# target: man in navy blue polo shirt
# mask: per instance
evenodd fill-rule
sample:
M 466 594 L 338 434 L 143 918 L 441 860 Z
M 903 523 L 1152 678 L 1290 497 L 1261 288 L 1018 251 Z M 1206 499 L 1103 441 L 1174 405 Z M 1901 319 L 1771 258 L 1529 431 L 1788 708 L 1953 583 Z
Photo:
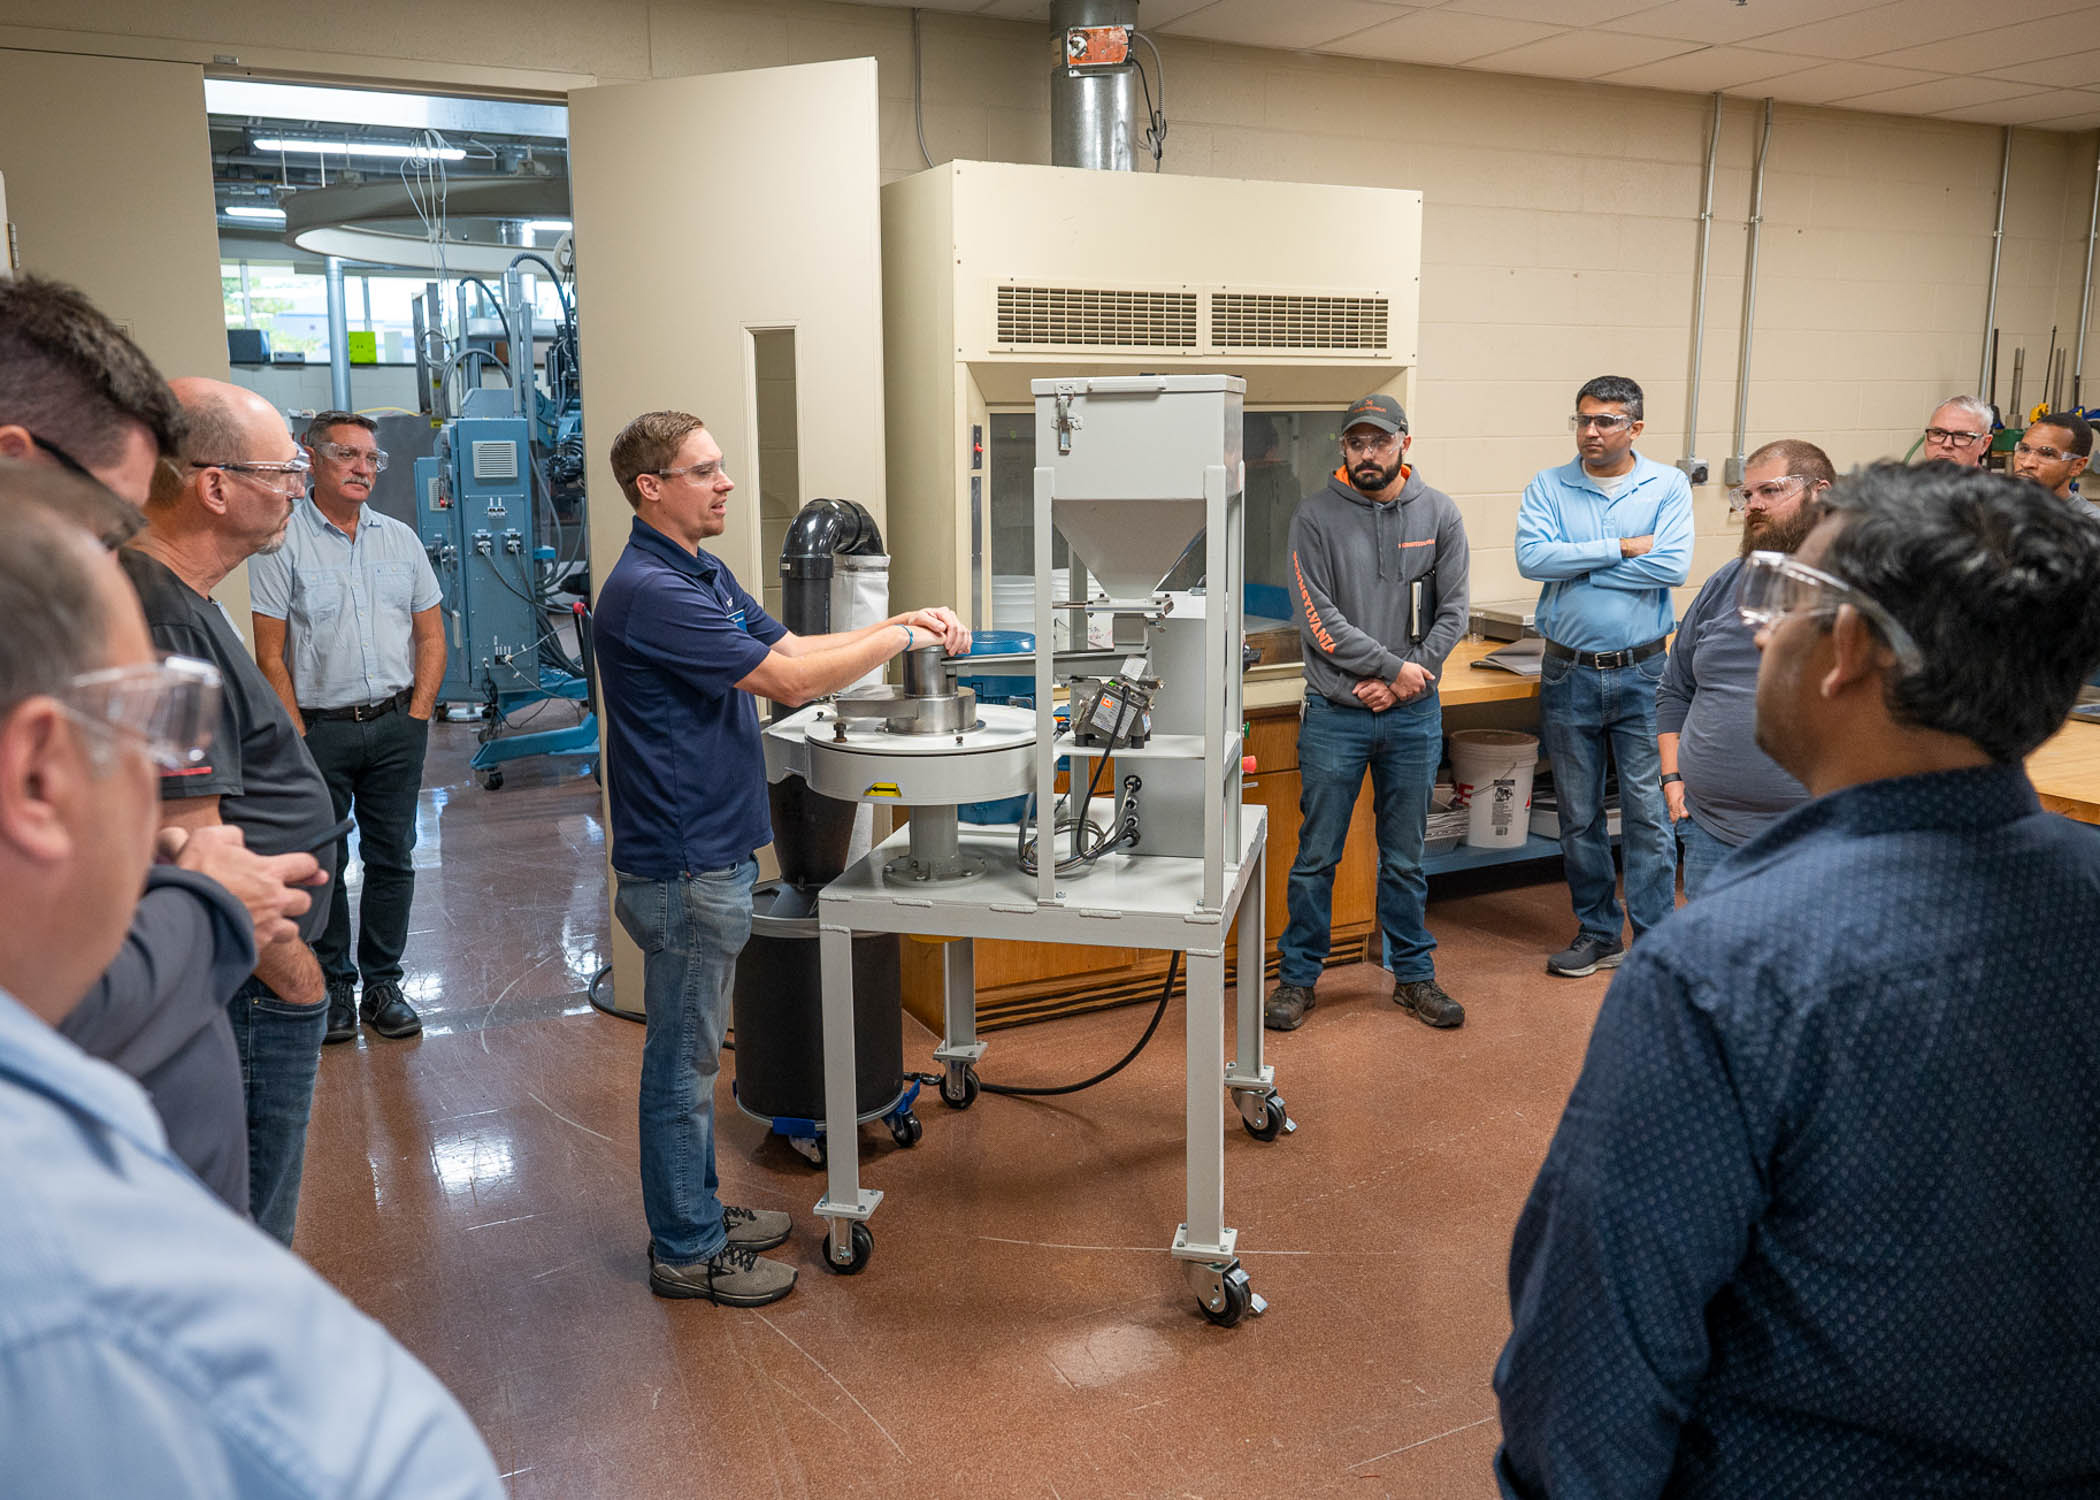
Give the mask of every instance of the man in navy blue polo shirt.
M 750 934 L 756 850 L 772 840 L 755 694 L 793 706 L 844 688 L 901 651 L 938 640 L 953 654 L 968 650 L 969 632 L 946 607 L 901 614 L 862 629 L 812 638 L 788 633 L 700 543 L 724 531 L 731 484 L 718 446 L 695 415 L 654 411 L 634 419 L 612 442 L 611 469 L 636 513 L 629 543 L 601 588 L 593 623 L 597 668 L 607 724 L 607 779 L 618 919 L 645 955 L 644 1001 L 647 1021 L 640 1089 L 641 1183 L 650 1233 L 650 1286 L 661 1297 L 700 1297 L 725 1305 L 760 1306 L 788 1295 L 796 1269 L 757 1254 L 788 1238 L 789 1215 L 725 1205 L 719 1200 L 713 1137 L 713 1097 L 736 957 Z

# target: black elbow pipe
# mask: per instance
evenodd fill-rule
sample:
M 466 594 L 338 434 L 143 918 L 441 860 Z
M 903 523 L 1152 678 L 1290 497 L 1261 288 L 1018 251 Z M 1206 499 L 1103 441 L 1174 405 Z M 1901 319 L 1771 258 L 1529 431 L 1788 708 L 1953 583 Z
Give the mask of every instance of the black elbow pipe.
M 878 525 L 865 507 L 849 500 L 817 497 L 800 508 L 783 542 L 779 563 L 782 586 L 782 625 L 799 636 L 830 633 L 830 583 L 835 571 L 834 557 L 880 555 L 884 549 Z

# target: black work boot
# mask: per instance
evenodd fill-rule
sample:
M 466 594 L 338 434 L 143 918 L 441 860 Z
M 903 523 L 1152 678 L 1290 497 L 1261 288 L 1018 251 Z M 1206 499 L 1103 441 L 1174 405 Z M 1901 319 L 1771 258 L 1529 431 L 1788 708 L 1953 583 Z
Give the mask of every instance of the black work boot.
M 388 982 L 366 988 L 360 1009 L 364 1021 L 381 1036 L 391 1039 L 401 1039 L 419 1034 L 422 1028 L 420 1018 L 404 997 L 398 984 Z
M 1396 981 L 1393 993 L 1394 1002 L 1429 1026 L 1440 1029 L 1449 1029 L 1461 1026 L 1466 1018 L 1463 1006 L 1444 991 L 1433 978 L 1416 981 Z
M 1267 1030 L 1292 1031 L 1302 1024 L 1305 1015 L 1316 1004 L 1312 987 L 1286 984 L 1278 986 L 1265 1002 L 1264 1025 Z
M 324 1044 L 347 1041 L 356 1038 L 359 1026 L 355 982 L 349 980 L 330 980 L 327 986 L 328 1007 Z

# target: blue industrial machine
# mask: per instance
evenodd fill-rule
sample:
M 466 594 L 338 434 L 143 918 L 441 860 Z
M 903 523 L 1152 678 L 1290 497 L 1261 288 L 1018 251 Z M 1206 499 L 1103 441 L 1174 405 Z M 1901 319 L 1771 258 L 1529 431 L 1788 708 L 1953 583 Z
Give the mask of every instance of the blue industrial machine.
M 491 349 L 468 342 L 446 361 L 424 361 L 425 389 L 440 423 L 433 456 L 415 462 L 418 529 L 442 589 L 449 658 L 439 701 L 480 705 L 483 741 L 470 763 L 485 789 L 501 787 L 504 763 L 538 755 L 575 756 L 595 767 L 599 740 L 594 715 L 566 728 L 511 733 L 506 720 L 516 710 L 551 699 L 588 701 L 584 664 L 569 656 L 548 616 L 561 608 L 559 571 L 580 566 L 547 542 L 582 536 L 582 440 L 573 312 L 547 354 L 547 391 L 540 391 L 531 364 L 533 317 L 515 261 L 505 279 L 507 344 L 521 368 L 507 366 Z M 509 388 L 471 387 L 448 417 L 444 393 L 450 373 L 476 357 L 511 375 Z M 579 654 L 587 657 L 587 614 L 577 606 Z

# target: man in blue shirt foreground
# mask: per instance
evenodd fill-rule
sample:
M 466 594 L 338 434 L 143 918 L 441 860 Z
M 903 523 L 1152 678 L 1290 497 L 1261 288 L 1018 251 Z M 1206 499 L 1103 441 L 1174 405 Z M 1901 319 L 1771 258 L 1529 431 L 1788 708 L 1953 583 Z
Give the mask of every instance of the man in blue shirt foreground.
M 1692 495 L 1684 473 L 1641 456 L 1633 447 L 1644 426 L 1642 388 L 1624 376 L 1600 376 L 1581 387 L 1571 419 L 1579 457 L 1535 476 L 1524 492 L 1515 537 L 1520 574 L 1543 583 L 1536 622 L 1544 641 L 1540 685 L 1542 735 L 1551 761 L 1565 871 L 1579 928 L 1573 943 L 1547 959 L 1548 973 L 1577 978 L 1617 964 L 1625 952 L 1605 799 L 1607 754 L 1618 770 L 1627 912 L 1636 936 L 1662 921 L 1675 906 L 1675 848 L 1666 820 L 1656 746 L 1655 699 L 1673 619 L 1670 590 L 1688 578 L 1693 542 Z
M 2100 1487 L 2100 1288 L 2094 1162 L 2100 1159 L 2100 1011 L 2091 1003 L 2100 962 L 2100 832 L 2042 812 L 2020 761 L 2058 728 L 2100 653 L 2100 532 L 2035 486 L 1945 464 L 1874 467 L 1833 487 L 1826 518 L 1792 559 L 1753 556 L 1743 609 L 1761 623 L 1757 739 L 1815 798 L 1723 860 L 1704 895 L 1639 944 L 1605 999 L 1583 1069 L 1515 1235 L 1510 1276 L 1514 1330 L 1495 1373 L 1505 1439 L 1495 1469 L 1507 1497 L 2090 1494 Z
M 216 1201 L 173 1155 L 144 1092 L 115 1068 L 89 1058 L 54 1029 L 118 952 L 155 848 L 159 806 L 155 768 L 201 753 L 216 723 L 216 683 L 198 663 L 157 663 L 141 610 L 116 563 L 83 532 L 39 506 L 15 503 L 0 477 L 0 615 L 9 621 L 11 649 L 0 654 L 0 942 L 0 1490 L 20 1496 L 290 1497 L 501 1497 L 505 1489 L 473 1424 L 429 1372 L 294 1256 Z
M 1707 579 L 1678 627 L 1658 692 L 1656 711 L 1662 790 L 1681 845 L 1683 889 L 1687 900 L 1697 897 L 1721 858 L 1807 799 L 1805 788 L 1757 746 L 1754 735 L 1755 692 L 1760 660 L 1753 627 L 1739 612 L 1746 560 L 1753 551 L 1794 552 L 1822 517 L 1821 497 L 1837 477 L 1822 449 L 1801 439 L 1782 439 L 1761 446 L 1746 460 L 1742 483 L 1729 492 L 1730 505 L 1743 515 L 1740 553 Z
M 713 1098 L 736 958 L 750 933 L 757 850 L 772 840 L 755 694 L 792 706 L 840 690 L 902 651 L 938 643 L 953 655 L 968 650 L 969 633 L 946 607 L 895 615 L 876 625 L 814 638 L 787 632 L 701 543 L 725 530 L 731 483 L 719 448 L 697 416 L 657 411 L 636 418 L 613 440 L 613 474 L 636 513 L 629 542 L 601 588 L 592 630 L 608 740 L 607 773 L 617 917 L 644 954 L 646 1020 L 639 1112 L 642 1194 L 650 1232 L 650 1286 L 659 1295 L 758 1307 L 789 1294 L 795 1268 L 756 1254 L 784 1242 L 791 1229 L 787 1213 L 726 1206 L 719 1200 L 713 1136 Z

